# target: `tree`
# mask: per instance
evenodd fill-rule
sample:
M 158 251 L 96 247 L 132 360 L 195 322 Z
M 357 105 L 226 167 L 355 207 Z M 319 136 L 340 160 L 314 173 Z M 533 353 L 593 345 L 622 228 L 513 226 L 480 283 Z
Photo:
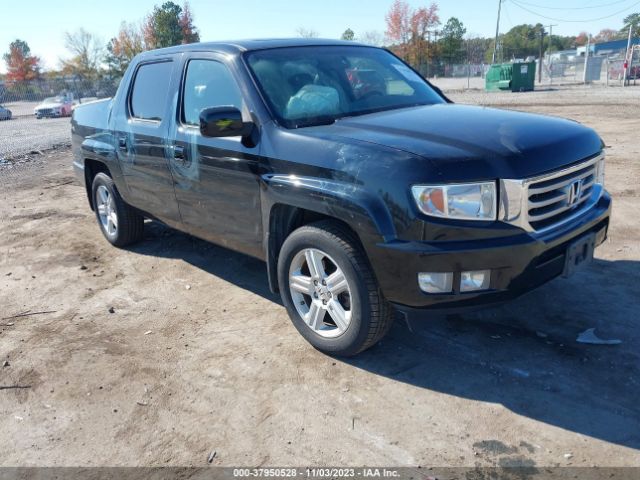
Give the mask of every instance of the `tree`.
M 466 29 L 461 21 L 455 17 L 451 17 L 446 23 L 441 33 L 442 37 L 440 41 L 441 46 L 440 51 L 442 57 L 446 62 L 453 63 L 462 61 L 465 53 L 463 46 Z
M 385 39 L 383 34 L 380 31 L 372 30 L 371 31 L 367 31 L 362 34 L 358 37 L 358 41 L 365 44 L 380 47 L 385 44 Z
M 438 35 L 434 30 L 440 23 L 437 4 L 433 3 L 428 7 L 423 7 L 416 9 L 411 9 L 408 3 L 403 0 L 395 0 L 385 17 L 387 28 L 386 34 L 391 41 L 396 42 L 395 49 L 397 53 L 418 67 L 434 56 L 435 50 L 431 41 L 431 34 Z
M 542 24 L 530 25 L 532 24 L 522 24 L 514 27 L 505 34 L 501 36 L 502 55 L 503 59 L 522 58 L 529 56 L 538 56 L 540 48 L 540 35 L 546 35 Z M 544 41 L 548 40 L 545 36 Z
M 196 27 L 193 22 L 193 16 L 191 12 L 190 5 L 186 0 L 183 5 L 182 14 L 179 21 L 182 32 L 183 38 L 182 44 L 196 43 L 200 41 L 200 37 Z
M 408 44 L 411 32 L 411 18 L 412 14 L 408 3 L 402 0 L 395 0 L 385 17 L 387 28 L 386 34 L 389 38 L 389 39 L 402 45 Z
M 159 7 L 155 6 L 152 12 L 148 15 L 143 24 L 142 33 L 146 48 L 150 49 L 167 47 L 175 45 L 197 42 L 200 40 L 197 30 L 193 23 L 193 19 L 188 2 L 184 4 L 184 9 L 172 1 L 167 1 Z
M 600 31 L 594 38 L 594 42 L 599 43 L 606 42 L 614 40 L 621 38 L 620 33 L 616 30 L 605 28 Z
M 547 51 L 551 52 L 556 51 L 568 50 L 575 46 L 575 37 L 569 36 L 564 36 L 554 35 L 550 37 L 549 36 L 545 37 L 545 43 L 547 46 Z
M 107 45 L 107 52 L 105 60 L 110 74 L 115 77 L 122 77 L 132 59 L 139 53 L 145 50 L 145 47 L 142 35 L 138 28 L 133 24 L 122 22 L 117 36 L 111 39 Z
M 296 29 L 296 33 L 299 37 L 304 38 L 316 38 L 320 35 L 316 31 L 312 29 L 308 29 L 303 27 L 300 27 Z
M 72 56 L 70 59 L 61 59 L 62 69 L 65 74 L 71 74 L 76 75 L 82 79 L 91 80 L 96 79 L 99 75 L 99 70 L 101 62 L 104 56 L 104 49 L 102 41 L 96 36 L 82 28 L 73 33 L 64 32 L 64 40 L 65 46 Z
M 575 38 L 574 42 L 575 46 L 585 46 L 588 41 L 589 34 L 587 32 L 581 31 Z
M 624 38 L 627 38 L 630 25 L 631 27 L 632 33 L 632 38 L 640 37 L 640 13 L 634 13 L 629 15 L 623 19 L 623 27 L 620 32 L 621 36 L 624 35 Z
M 464 41 L 464 48 L 466 52 L 466 57 L 467 61 L 473 64 L 479 64 L 484 63 L 487 52 L 491 55 L 490 46 L 493 44 L 492 39 L 488 38 L 484 38 L 478 35 L 470 34 Z
M 352 41 L 355 39 L 355 35 L 354 31 L 349 28 L 347 28 L 343 33 L 341 36 L 341 39 L 344 40 L 348 41 Z
M 8 81 L 21 82 L 32 80 L 38 77 L 40 73 L 40 61 L 39 57 L 31 55 L 30 48 L 26 42 L 19 39 L 17 39 L 9 44 L 9 52 L 3 55 L 7 68 L 6 78 Z

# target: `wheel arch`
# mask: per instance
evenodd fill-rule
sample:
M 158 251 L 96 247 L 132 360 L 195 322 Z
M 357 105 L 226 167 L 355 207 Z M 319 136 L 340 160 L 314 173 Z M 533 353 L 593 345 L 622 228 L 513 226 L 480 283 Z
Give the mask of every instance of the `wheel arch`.
M 94 159 L 86 158 L 84 161 L 84 165 L 85 187 L 89 204 L 92 211 L 95 209 L 92 192 L 93 180 L 98 173 L 104 173 L 112 178 L 112 175 L 107 164 L 103 162 Z
M 266 256 L 269 284 L 270 290 L 274 293 L 279 293 L 279 288 L 277 274 L 277 266 L 280 251 L 285 240 L 291 233 L 300 227 L 318 222 L 322 220 L 328 220 L 338 225 L 343 229 L 350 233 L 362 248 L 362 241 L 357 231 L 345 221 L 339 218 L 317 210 L 313 210 L 284 203 L 277 203 L 272 206 L 269 217 L 266 251 Z
M 265 187 L 261 192 L 261 202 L 263 215 L 264 249 L 268 272 L 270 289 L 278 293 L 277 264 L 280 249 L 284 241 L 291 232 L 301 226 L 320 220 L 327 219 L 337 222 L 349 230 L 367 255 L 371 245 L 392 240 L 396 237 L 396 232 L 390 211 L 381 197 L 359 185 L 330 179 L 281 175 L 263 176 Z

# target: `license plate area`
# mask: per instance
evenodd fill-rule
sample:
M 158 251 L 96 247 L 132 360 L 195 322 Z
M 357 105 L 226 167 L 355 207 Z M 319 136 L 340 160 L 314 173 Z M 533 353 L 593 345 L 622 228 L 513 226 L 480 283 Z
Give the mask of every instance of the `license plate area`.
M 576 240 L 567 247 L 565 258 L 565 264 L 563 273 L 563 277 L 569 277 L 573 275 L 577 269 L 589 264 L 593 261 L 594 252 L 596 241 L 596 233 L 591 233 Z

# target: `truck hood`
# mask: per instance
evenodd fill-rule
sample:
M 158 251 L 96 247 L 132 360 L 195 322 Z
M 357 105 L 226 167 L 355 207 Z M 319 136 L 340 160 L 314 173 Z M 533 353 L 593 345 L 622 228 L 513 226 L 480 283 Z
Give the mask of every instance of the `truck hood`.
M 527 178 L 568 165 L 598 153 L 603 147 L 602 141 L 594 131 L 573 121 L 547 116 L 490 108 L 451 104 L 428 105 L 340 119 L 333 124 L 303 129 L 306 134 L 332 139 L 339 142 L 358 141 L 387 147 L 413 154 L 428 160 L 438 177 L 447 181 L 468 181 L 492 178 Z

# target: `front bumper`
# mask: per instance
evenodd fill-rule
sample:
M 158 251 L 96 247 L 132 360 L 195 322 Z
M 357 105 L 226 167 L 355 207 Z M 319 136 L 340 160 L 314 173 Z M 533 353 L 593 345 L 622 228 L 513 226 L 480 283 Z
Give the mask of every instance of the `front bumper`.
M 429 242 L 395 242 L 376 245 L 369 253 L 372 265 L 385 297 L 401 309 L 461 310 L 504 302 L 527 292 L 549 281 L 563 273 L 567 246 L 578 237 L 590 233 L 596 233 L 596 245 L 601 244 L 606 238 L 611 208 L 611 198 L 605 191 L 595 205 L 578 218 L 542 235 L 526 232 L 509 237 L 467 241 Z M 417 280 L 419 272 L 454 272 L 453 282 L 454 292 L 447 294 L 428 294 L 419 289 Z M 491 269 L 491 281 L 489 290 L 479 292 L 459 293 L 460 271 Z
M 34 115 L 38 118 L 59 118 L 63 116 L 62 111 L 57 111 L 46 109 L 48 110 L 43 110 L 34 112 Z

